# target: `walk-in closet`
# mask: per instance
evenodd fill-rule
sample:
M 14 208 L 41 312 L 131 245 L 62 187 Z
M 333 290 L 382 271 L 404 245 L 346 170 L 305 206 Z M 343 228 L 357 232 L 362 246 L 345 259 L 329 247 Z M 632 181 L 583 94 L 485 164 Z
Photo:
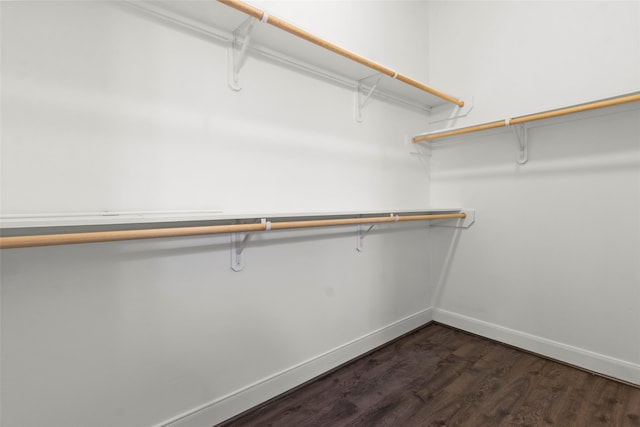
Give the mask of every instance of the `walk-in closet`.
M 61 1 L 0 1 L 0 333 L 0 427 L 423 426 L 640 426 L 640 1 L 338 0 L 283 1 L 237 0 Z

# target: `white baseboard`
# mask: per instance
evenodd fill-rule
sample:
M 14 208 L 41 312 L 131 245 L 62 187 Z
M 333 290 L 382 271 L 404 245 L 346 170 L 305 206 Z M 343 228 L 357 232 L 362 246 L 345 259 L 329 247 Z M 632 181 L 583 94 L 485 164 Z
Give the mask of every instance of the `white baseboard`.
M 209 427 L 230 418 L 293 388 L 402 335 L 427 323 L 432 320 L 432 309 L 428 308 L 356 339 L 282 371 L 274 374 L 234 392 L 161 423 L 158 427 Z
M 551 340 L 466 316 L 442 309 L 433 309 L 433 319 L 437 322 L 454 327 L 511 345 L 595 372 L 631 383 L 640 385 L 640 365 Z

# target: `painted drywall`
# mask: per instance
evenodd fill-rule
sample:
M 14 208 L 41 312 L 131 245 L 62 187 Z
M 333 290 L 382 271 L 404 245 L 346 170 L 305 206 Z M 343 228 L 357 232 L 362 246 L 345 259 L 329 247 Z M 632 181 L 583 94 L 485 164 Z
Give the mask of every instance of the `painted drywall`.
M 431 197 L 434 205 L 451 203 L 477 209 L 477 223 L 460 238 L 449 230 L 433 230 L 434 258 L 449 269 L 432 273 L 437 286 L 434 301 L 436 319 L 635 383 L 640 383 L 640 309 L 640 112 L 638 105 L 611 109 L 602 114 L 584 114 L 541 123 L 529 130 L 529 162 L 523 166 L 516 163 L 516 138 L 507 130 L 479 133 L 435 143 L 431 160 Z M 456 124 L 464 125 L 516 116 L 640 90 L 640 2 L 430 2 L 431 74 L 435 82 L 474 96 L 474 110 Z M 455 248 L 447 259 L 445 248 Z
M 436 87 L 444 87 L 467 100 L 474 98 L 473 114 L 458 121 L 458 125 L 471 124 L 527 114 L 618 95 L 637 90 L 640 85 L 640 38 L 638 1 L 559 1 L 547 2 L 525 1 L 429 1 L 429 82 Z
M 29 18 L 9 19 L 14 10 L 29 7 L 6 4 L 3 44 L 3 100 L 6 104 L 2 172 L 2 214 L 37 213 L 166 210 L 168 206 L 188 210 L 305 212 L 395 208 L 408 205 L 421 206 L 428 201 L 428 187 L 420 161 L 407 155 L 406 137 L 420 129 L 421 117 L 397 108 L 383 108 L 374 102 L 363 125 L 354 121 L 353 91 L 321 83 L 299 73 L 248 57 L 242 73 L 244 89 L 238 94 L 227 88 L 226 48 L 191 34 L 182 33 L 123 10 L 111 10 L 103 17 L 97 6 L 65 4 L 34 4 Z M 49 22 L 48 15 L 57 11 L 61 18 Z
M 280 17 L 316 35 L 423 82 L 429 82 L 428 41 L 428 27 L 426 22 L 429 5 L 427 1 L 397 0 L 390 1 L 368 0 L 351 1 L 337 0 L 275 1 L 270 0 L 259 0 L 252 3 L 276 17 Z
M 241 273 L 230 271 L 228 237 L 173 239 L 150 242 L 128 242 L 5 251 L 2 258 L 3 422 L 4 426 L 135 426 L 160 424 L 202 407 L 205 412 L 176 425 L 212 425 L 307 380 L 356 355 L 426 322 L 428 293 L 420 279 L 426 277 L 426 231 L 422 228 L 411 227 L 367 235 L 364 252 L 356 253 L 352 228 L 315 234 L 277 233 L 268 238 L 259 237 L 244 249 L 246 265 Z M 364 348 L 351 342 L 375 335 Z
M 158 211 L 312 212 L 425 208 L 429 202 L 428 172 L 421 157 L 413 156 L 405 137 L 421 130 L 425 115 L 377 100 L 369 104 L 363 124 L 353 121 L 353 91 L 250 56 L 242 73 L 243 89 L 237 93 L 227 88 L 227 48 L 205 37 L 158 22 L 117 3 L 81 2 L 2 2 L 2 215 Z M 211 426 L 429 320 L 431 295 L 427 283 L 429 249 L 425 224 L 377 227 L 365 238 L 365 252 L 356 253 L 354 228 L 255 235 L 244 251 L 246 266 L 240 274 L 230 271 L 229 236 L 201 237 L 10 250 L 2 251 L 2 426 L 150 426 L 175 421 L 175 425 Z M 384 20 L 389 6 L 373 2 L 361 6 L 389 33 L 411 32 Z M 409 20 L 425 7 L 408 3 L 401 13 Z

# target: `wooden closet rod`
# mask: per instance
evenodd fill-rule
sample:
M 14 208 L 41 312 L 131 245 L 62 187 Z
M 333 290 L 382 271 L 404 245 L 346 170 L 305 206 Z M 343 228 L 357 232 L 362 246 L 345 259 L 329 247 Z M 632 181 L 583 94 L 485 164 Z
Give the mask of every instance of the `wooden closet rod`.
M 576 106 L 558 109 L 546 112 L 533 114 L 510 119 L 492 122 L 463 128 L 431 133 L 424 135 L 413 137 L 413 143 L 421 142 L 453 136 L 512 125 L 561 116 L 581 112 L 623 104 L 640 101 L 640 94 L 633 94 L 616 98 L 584 104 Z
M 464 101 L 460 100 L 417 81 L 373 61 L 316 36 L 277 17 L 267 14 L 266 22 L 276 27 L 289 33 L 356 62 L 388 76 L 396 79 L 461 107 L 464 106 Z M 255 18 L 262 21 L 265 16 L 265 12 L 239 0 L 217 0 L 220 2 Z
M 117 241 L 157 238 L 178 237 L 243 232 L 252 232 L 317 227 L 398 222 L 446 219 L 466 218 L 466 213 L 449 213 L 447 214 L 432 214 L 359 218 L 293 221 L 266 223 L 221 225 L 190 227 L 109 231 L 26 236 L 0 237 L 0 249 L 22 248 L 29 247 Z

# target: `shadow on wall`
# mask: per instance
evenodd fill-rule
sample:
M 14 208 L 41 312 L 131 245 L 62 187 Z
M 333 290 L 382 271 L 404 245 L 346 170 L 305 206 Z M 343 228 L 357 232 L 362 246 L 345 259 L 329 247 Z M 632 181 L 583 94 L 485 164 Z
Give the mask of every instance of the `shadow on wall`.
M 430 280 L 433 285 L 433 289 L 430 307 L 437 308 L 440 304 L 443 292 L 446 286 L 459 242 L 462 234 L 466 230 L 462 228 L 444 227 L 433 227 L 430 229 L 431 257 Z

